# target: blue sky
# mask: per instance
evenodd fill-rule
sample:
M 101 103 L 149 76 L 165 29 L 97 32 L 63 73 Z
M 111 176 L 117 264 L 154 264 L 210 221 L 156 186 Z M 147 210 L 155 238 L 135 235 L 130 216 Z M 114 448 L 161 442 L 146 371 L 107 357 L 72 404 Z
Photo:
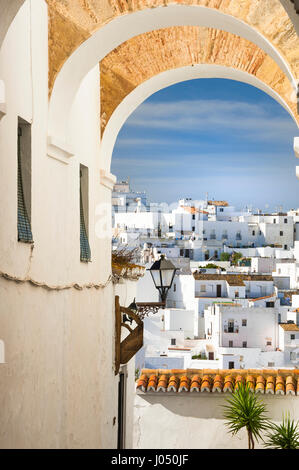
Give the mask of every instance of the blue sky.
M 163 202 L 172 203 L 183 197 L 198 199 L 205 198 L 207 191 L 210 198 L 226 200 L 237 207 L 241 208 L 247 205 L 264 210 L 274 210 L 282 206 L 283 210 L 299 207 L 299 182 L 295 174 L 296 160 L 293 149 L 293 137 L 299 135 L 296 125 L 290 116 L 277 102 L 261 91 L 249 85 L 225 79 L 199 79 L 180 83 L 164 89 L 154 94 L 135 110 L 125 123 L 118 136 L 112 159 L 112 172 L 120 179 L 125 179 L 130 175 L 131 185 L 135 190 L 147 192 L 150 202 Z

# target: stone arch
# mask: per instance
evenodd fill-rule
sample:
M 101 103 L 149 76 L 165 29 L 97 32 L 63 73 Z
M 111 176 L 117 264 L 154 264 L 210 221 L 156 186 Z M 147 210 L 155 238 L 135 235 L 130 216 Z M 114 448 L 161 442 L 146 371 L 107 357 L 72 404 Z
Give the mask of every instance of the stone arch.
M 162 7 L 171 7 L 175 5 L 186 6 L 197 6 L 220 12 L 238 19 L 254 29 L 269 40 L 288 60 L 292 62 L 290 51 L 294 49 L 295 27 L 299 32 L 299 18 L 295 11 L 293 0 L 208 0 L 142 0 L 137 2 L 126 0 L 99 0 L 74 2 L 55 0 L 46 0 L 49 6 L 49 19 L 51 46 L 50 51 L 50 71 L 49 84 L 51 90 L 55 79 L 56 75 L 70 55 L 87 39 L 105 25 L 117 18 L 147 9 L 152 9 Z
M 239 69 L 234 68 L 221 65 L 209 64 L 199 64 L 195 65 L 190 65 L 180 68 L 171 69 L 154 76 L 145 81 L 135 88 L 128 94 L 125 97 L 113 112 L 104 130 L 101 143 L 101 154 L 104 156 L 102 160 L 105 166 L 105 172 L 108 174 L 110 170 L 112 155 L 115 143 L 119 132 L 131 113 L 150 96 L 156 92 L 171 85 L 184 81 L 201 78 L 222 78 L 234 80 L 249 84 L 265 92 L 274 99 L 287 110 L 294 120 L 296 120 L 291 110 L 286 102 L 268 85 L 255 76 Z
M 299 124 L 299 116 L 297 112 L 296 101 L 291 82 L 271 57 L 253 43 L 243 38 L 219 29 L 200 27 L 184 26 L 186 27 L 173 27 L 149 32 L 131 39 L 122 44 L 105 57 L 100 63 L 101 77 L 101 128 L 102 132 L 114 111 L 126 96 L 135 88 L 155 75 L 173 69 L 191 65 L 219 65 L 245 72 L 255 77 L 279 96 L 295 121 Z
M 82 44 L 73 52 L 60 70 L 59 59 L 55 68 L 57 76 L 50 101 L 49 116 L 49 134 L 65 142 L 68 117 L 72 102 L 80 83 L 88 71 L 114 49 L 127 40 L 139 34 L 161 28 L 184 25 L 220 28 L 228 32 L 242 37 L 252 42 L 265 51 L 269 56 L 273 58 L 291 82 L 294 90 L 297 84 L 298 66 L 296 56 L 297 46 L 299 49 L 299 41 L 289 19 L 284 10 L 284 20 L 292 30 L 286 43 L 290 46 L 284 50 L 288 53 L 288 57 L 256 28 L 251 26 L 243 20 L 217 9 L 216 5 L 232 4 L 237 2 L 223 2 L 219 0 L 204 1 L 198 0 L 197 5 L 184 5 L 172 4 L 164 8 L 146 8 L 137 12 L 128 14 L 123 13 L 114 20 L 99 28 L 85 40 L 83 31 L 73 30 L 74 39 L 80 32 Z M 213 3 L 214 7 L 210 8 L 201 5 Z M 50 39 L 48 47 L 54 46 Z M 292 48 L 290 44 L 290 36 L 292 40 Z M 62 59 L 63 53 L 57 57 Z M 66 40 L 70 39 L 66 34 Z
M 0 13 L 1 11 L 0 18 L 0 49 L 2 44 L 10 25 L 14 19 L 25 0 L 0 0 Z

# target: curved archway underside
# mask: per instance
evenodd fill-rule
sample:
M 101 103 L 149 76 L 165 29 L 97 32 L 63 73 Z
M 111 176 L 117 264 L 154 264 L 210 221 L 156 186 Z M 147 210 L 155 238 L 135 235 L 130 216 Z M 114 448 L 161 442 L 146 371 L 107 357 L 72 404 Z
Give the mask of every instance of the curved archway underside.
M 127 41 L 107 55 L 100 63 L 101 82 L 101 132 L 103 132 L 113 112 L 126 96 L 141 84 L 152 77 L 168 70 L 197 64 L 220 65 L 236 69 L 252 75 L 264 83 L 280 96 L 289 108 L 299 126 L 299 116 L 292 86 L 289 80 L 273 59 L 257 46 L 249 41 L 233 34 L 220 30 L 202 27 L 185 26 L 183 27 L 171 27 L 142 34 Z
M 252 27 L 268 39 L 287 61 L 294 76 L 299 78 L 299 39 L 289 17 L 279 0 L 145 0 L 63 0 L 47 0 L 49 7 L 49 91 L 51 92 L 57 75 L 65 62 L 75 50 L 105 24 L 118 17 L 148 8 L 165 7 L 172 4 L 189 5 L 196 5 L 210 8 L 235 17 Z

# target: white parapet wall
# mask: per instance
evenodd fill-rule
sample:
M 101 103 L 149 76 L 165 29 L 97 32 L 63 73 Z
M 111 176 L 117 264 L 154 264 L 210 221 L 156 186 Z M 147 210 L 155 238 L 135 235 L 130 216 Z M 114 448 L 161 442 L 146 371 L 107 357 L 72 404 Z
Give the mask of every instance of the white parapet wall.
M 224 421 L 222 407 L 230 394 L 214 394 L 205 392 L 193 394 L 186 393 L 169 395 L 165 394 L 153 394 L 135 395 L 134 422 L 134 436 L 133 447 L 139 449 L 247 449 L 247 436 L 246 431 L 240 432 L 237 436 L 233 437 L 229 434 Z M 269 412 L 269 418 L 274 421 L 281 421 L 283 413 L 288 412 L 295 420 L 299 420 L 299 396 L 286 396 L 260 395 L 261 399 L 266 405 Z M 255 448 L 263 448 L 261 441 Z

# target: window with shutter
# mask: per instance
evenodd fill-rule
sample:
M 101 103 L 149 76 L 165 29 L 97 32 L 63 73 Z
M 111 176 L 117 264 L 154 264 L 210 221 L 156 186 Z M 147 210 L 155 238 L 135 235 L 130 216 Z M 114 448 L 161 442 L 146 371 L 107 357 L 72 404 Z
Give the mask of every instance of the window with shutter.
M 80 260 L 83 262 L 87 262 L 91 261 L 91 254 L 88 237 L 88 169 L 82 165 L 80 165 Z
M 18 126 L 17 151 L 17 219 L 18 241 L 32 244 L 33 240 L 30 217 L 31 215 L 31 126 L 20 118 L 19 117 Z

